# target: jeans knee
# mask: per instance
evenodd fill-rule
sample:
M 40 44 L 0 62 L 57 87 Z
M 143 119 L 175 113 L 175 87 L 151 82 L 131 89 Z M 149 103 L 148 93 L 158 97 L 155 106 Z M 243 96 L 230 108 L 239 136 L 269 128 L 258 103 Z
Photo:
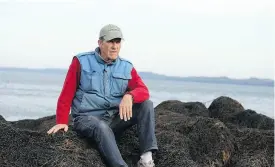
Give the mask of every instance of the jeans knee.
M 143 102 L 142 101 L 142 106 L 145 108 L 153 108 L 153 102 L 151 100 L 147 100 Z
M 111 129 L 109 127 L 105 122 L 95 117 L 82 117 L 77 119 L 76 119 L 74 123 L 74 130 L 79 134 L 82 136 L 90 137 L 92 138 L 103 135 L 103 136 L 109 133 Z
M 143 112 L 154 112 L 154 108 L 153 103 L 151 100 L 147 100 L 141 103 L 141 110 L 143 110 Z
M 153 102 L 151 100 L 147 100 L 143 102 L 142 101 L 140 108 L 137 110 L 139 110 L 138 114 L 139 112 L 139 116 L 144 117 L 144 116 L 146 117 L 151 115 L 155 115 L 153 114 L 154 112 Z

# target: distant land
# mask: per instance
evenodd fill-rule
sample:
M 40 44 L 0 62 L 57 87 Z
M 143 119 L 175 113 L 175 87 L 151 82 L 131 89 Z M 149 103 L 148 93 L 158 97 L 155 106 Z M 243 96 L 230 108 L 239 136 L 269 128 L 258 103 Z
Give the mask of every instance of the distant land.
M 273 87 L 274 85 L 274 80 L 268 79 L 257 78 L 239 79 L 234 79 L 227 77 L 217 77 L 197 76 L 183 77 L 169 76 L 163 75 L 150 72 L 139 72 L 139 75 L 144 79 L 166 80 L 182 81 L 189 82 L 198 82 L 207 83 L 226 84 L 247 85 L 264 86 L 268 86 Z M 9 67 L 0 67 L 0 71 L 8 71 L 29 72 L 38 72 L 49 73 L 62 74 L 66 74 L 67 70 L 65 69 L 57 69 L 53 68 L 37 69 L 19 68 Z
M 214 83 L 219 84 L 228 84 L 247 85 L 269 86 L 273 87 L 274 85 L 274 80 L 268 79 L 253 78 L 243 79 L 234 79 L 227 77 L 206 77 L 202 76 L 198 77 L 199 76 L 181 77 L 177 77 L 169 76 L 158 74 L 153 73 L 149 72 L 139 72 L 140 76 L 145 79 L 151 79 L 170 80 L 192 82 Z

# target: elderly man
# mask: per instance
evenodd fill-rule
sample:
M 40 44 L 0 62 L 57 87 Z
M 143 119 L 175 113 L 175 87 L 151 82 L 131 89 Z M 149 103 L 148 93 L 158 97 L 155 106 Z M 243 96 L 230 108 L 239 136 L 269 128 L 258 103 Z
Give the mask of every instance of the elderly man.
M 120 48 L 123 35 L 120 28 L 115 25 L 109 24 L 101 28 L 98 43 L 99 46 L 93 51 L 79 54 L 74 57 L 67 74 L 62 91 L 58 100 L 56 115 L 57 124 L 48 131 L 48 134 L 56 133 L 60 130 L 68 131 L 68 120 L 70 108 L 73 119 L 73 126 L 75 131 L 80 135 L 94 140 L 101 154 L 106 161 L 108 166 L 118 167 L 127 166 L 120 153 L 115 139 L 115 135 L 120 133 L 131 126 L 137 123 L 141 156 L 138 162 L 138 167 L 151 167 L 155 166 L 152 157 L 152 152 L 158 149 L 155 133 L 155 116 L 153 104 L 149 99 L 149 92 L 146 86 L 131 63 L 128 61 L 119 57 Z

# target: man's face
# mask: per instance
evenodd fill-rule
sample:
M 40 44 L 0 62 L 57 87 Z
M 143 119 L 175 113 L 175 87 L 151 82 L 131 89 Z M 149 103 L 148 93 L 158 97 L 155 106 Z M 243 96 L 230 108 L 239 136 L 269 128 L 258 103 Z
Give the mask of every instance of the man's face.
M 104 60 L 108 62 L 111 61 L 115 60 L 117 58 L 120 51 L 121 45 L 121 40 L 120 38 L 117 38 L 113 39 L 109 41 L 105 41 L 99 40 L 98 42 L 101 53 L 101 55 L 104 59 Z

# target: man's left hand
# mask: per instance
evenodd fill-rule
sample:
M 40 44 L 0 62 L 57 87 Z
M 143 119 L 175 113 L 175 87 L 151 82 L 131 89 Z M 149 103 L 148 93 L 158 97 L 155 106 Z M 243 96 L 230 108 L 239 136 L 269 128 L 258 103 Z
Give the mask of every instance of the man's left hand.
M 123 97 L 119 106 L 119 110 L 120 118 L 123 119 L 124 119 L 124 121 L 130 120 L 130 119 L 132 116 L 132 108 L 133 104 L 132 95 L 128 94 L 125 94 Z

